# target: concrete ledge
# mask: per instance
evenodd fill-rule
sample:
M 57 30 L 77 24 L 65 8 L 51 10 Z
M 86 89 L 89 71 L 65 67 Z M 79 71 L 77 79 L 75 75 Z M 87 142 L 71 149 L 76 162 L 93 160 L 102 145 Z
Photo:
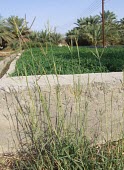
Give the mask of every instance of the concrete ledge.
M 91 140 L 97 137 L 97 142 L 101 143 L 111 139 L 112 140 L 116 140 L 122 137 L 122 133 L 124 132 L 124 119 L 123 115 L 124 107 L 124 94 L 123 77 L 124 77 L 122 72 L 118 72 L 114 73 L 98 73 L 75 75 L 51 75 L 20 77 L 9 77 L 0 79 L 0 141 L 0 147 L 1 145 L 2 149 L 0 148 L 0 153 L 3 149 L 5 152 L 8 151 L 8 145 L 10 150 L 14 149 L 13 141 L 9 127 L 9 122 L 5 117 L 9 118 L 10 111 L 13 115 L 17 111 L 16 109 L 17 103 L 16 99 L 17 98 L 23 108 L 23 106 L 27 105 L 28 109 L 31 109 L 31 104 L 32 102 L 30 96 L 31 94 L 33 101 L 37 103 L 36 105 L 37 115 L 43 113 L 42 103 L 38 96 L 38 91 L 36 87 L 36 83 L 41 88 L 42 94 L 48 102 L 49 111 L 54 123 L 54 118 L 57 112 L 58 112 L 57 107 L 57 84 L 60 88 L 60 95 L 62 103 L 62 108 L 67 117 L 67 120 L 70 120 L 69 116 L 71 112 L 73 121 L 75 122 L 75 117 L 78 113 L 77 109 L 77 102 L 79 102 L 78 106 L 80 106 L 80 111 L 82 115 L 82 122 L 87 118 L 86 136 Z M 16 142 L 16 136 L 13 130 L 13 137 Z M 78 101 L 76 101 L 76 95 L 81 99 Z M 30 94 L 28 93 L 30 88 Z M 14 96 L 16 95 L 16 98 Z
M 10 55 L 10 56 L 5 58 L 4 60 L 0 61 L 0 75 L 2 75 L 6 68 L 6 66 L 7 68 L 9 64 L 15 59 L 16 55 L 14 54 Z
M 107 83 L 111 84 L 123 83 L 124 72 L 113 72 L 111 73 L 95 73 L 85 74 L 67 75 L 57 75 L 59 76 L 53 75 L 45 75 L 29 76 L 11 77 L 5 78 L 4 76 L 1 80 L 0 78 L 0 89 L 4 89 L 3 88 L 7 90 L 7 89 L 12 88 L 23 90 L 27 88 L 27 86 L 31 88 L 32 87 L 34 86 L 36 82 L 41 86 L 53 86 L 58 85 L 58 84 L 62 86 L 63 85 L 69 85 L 73 86 L 75 82 L 76 83 L 80 83 L 81 85 L 85 85 L 96 82 Z
M 17 53 L 19 54 L 15 54 L 14 57 L 10 57 L 12 56 L 8 57 L 9 59 L 8 58 L 8 63 L 11 63 L 8 70 L 7 71 L 4 75 L 3 78 L 6 78 L 10 76 L 15 70 L 16 65 L 16 61 L 20 58 L 21 54 L 22 53 Z M 4 66 L 4 67 L 5 68 L 7 65 Z M 10 58 L 11 60 L 9 60 Z M 11 59 L 11 58 L 12 58 L 13 59 Z M 6 63 L 7 63 L 7 62 L 6 61 Z

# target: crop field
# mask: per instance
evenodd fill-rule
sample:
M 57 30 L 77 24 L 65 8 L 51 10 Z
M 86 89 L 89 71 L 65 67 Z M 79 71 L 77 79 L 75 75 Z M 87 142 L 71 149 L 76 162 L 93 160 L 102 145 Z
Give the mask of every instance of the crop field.
M 74 48 L 68 47 L 54 47 L 52 48 L 45 49 L 36 48 L 30 49 L 25 51 L 17 62 L 15 72 L 11 75 L 14 76 L 34 75 L 53 74 L 78 74 L 89 73 L 108 72 L 116 72 L 123 71 L 124 67 L 124 48 L 107 48 L 103 49 L 101 48 L 99 49 L 79 47 L 72 47 Z

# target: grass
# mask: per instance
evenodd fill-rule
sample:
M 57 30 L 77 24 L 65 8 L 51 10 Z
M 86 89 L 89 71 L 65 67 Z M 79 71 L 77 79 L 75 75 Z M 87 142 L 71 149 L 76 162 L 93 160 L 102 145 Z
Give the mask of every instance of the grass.
M 66 93 L 70 90 L 73 97 L 72 103 L 70 105 L 71 97 L 67 95 L 64 95 L 65 90 L 62 90 L 58 81 L 58 86 L 53 88 L 51 86 L 43 91 L 36 80 L 33 90 L 28 87 L 28 78 L 27 83 L 28 91 L 21 92 L 21 98 L 19 92 L 10 90 L 10 94 L 14 96 L 13 102 L 14 108 L 16 108 L 14 113 L 12 113 L 10 108 L 10 121 L 12 121 L 17 135 L 17 139 L 19 144 L 16 154 L 8 158 L 4 161 L 2 161 L 6 169 L 8 168 L 14 170 L 124 170 L 124 148 L 123 131 L 120 140 L 114 142 L 112 138 L 108 141 L 103 144 L 98 142 L 95 136 L 91 141 L 87 136 L 87 116 L 90 105 L 89 96 L 91 95 L 92 87 L 88 84 L 84 88 L 80 83 L 80 79 L 78 82 L 74 83 L 72 89 L 67 89 Z M 63 74 L 72 74 L 109 71 L 123 71 L 124 48 L 114 49 L 105 49 L 104 54 L 102 49 L 97 50 L 85 48 L 63 48 L 53 47 L 55 48 L 43 49 L 32 49 L 25 51 L 17 63 L 16 70 L 13 75 L 19 75 L 52 74 Z M 106 92 L 102 83 L 99 89 L 103 88 L 103 95 L 104 97 L 103 108 L 96 114 L 101 115 L 107 102 L 111 105 L 111 111 L 113 111 L 112 105 L 113 100 L 112 95 L 110 100 L 106 102 Z M 9 103 L 7 97 L 5 102 Z M 108 126 L 107 121 L 105 120 L 107 128 Z M 106 112 L 104 112 L 105 116 L 107 117 Z M 93 109 L 89 111 L 93 111 Z
M 122 170 L 124 167 L 124 156 L 123 141 L 109 142 L 104 145 L 97 145 L 93 147 L 90 146 L 87 142 L 88 141 L 82 141 L 84 145 L 78 144 L 80 143 L 74 144 L 74 141 L 69 141 L 68 139 L 66 142 L 64 138 L 64 141 L 54 141 L 55 143 L 55 146 L 52 147 L 52 144 L 50 144 L 49 149 L 46 149 L 40 153 L 34 153 L 34 155 L 29 154 L 23 155 L 24 154 L 19 154 L 18 159 L 13 160 L 13 165 L 14 169 L 19 169 L 16 167 L 21 167 L 21 169 L 25 169 L 27 166 L 27 169 L 53 169 L 58 170 L 56 169 L 73 170 L 78 169 L 82 170 L 84 169 L 89 170 L 112 169 L 116 170 L 117 169 Z M 60 149 L 60 142 L 63 142 L 61 143 L 61 147 Z M 35 160 L 36 161 L 38 162 L 36 164 Z M 57 143 L 55 142 L 59 142 L 59 143 Z
M 70 89 L 73 95 L 74 99 L 73 103 L 69 106 L 70 96 L 64 94 L 65 90 L 59 86 L 49 89 L 49 88 L 44 90 L 38 86 L 37 81 L 34 89 L 28 89 L 28 91 L 21 92 L 21 98 L 19 93 L 15 91 L 10 91 L 11 94 L 14 95 L 13 102 L 15 108 L 16 108 L 14 113 L 10 113 L 10 117 L 14 125 L 18 140 L 19 146 L 16 146 L 17 150 L 16 154 L 11 157 L 7 158 L 3 165 L 8 166 L 7 162 L 11 162 L 9 168 L 13 170 L 77 170 L 99 170 L 103 169 L 118 170 L 123 170 L 124 166 L 124 142 L 123 138 L 120 140 L 113 142 L 112 138 L 108 141 L 103 144 L 98 142 L 96 137 L 91 140 L 87 137 L 86 133 L 87 121 L 87 113 L 89 109 L 89 105 L 90 103 L 87 97 L 86 93 L 82 93 L 83 90 L 80 84 L 75 85 L 74 87 Z M 82 96 L 86 101 L 82 102 Z M 112 103 L 105 100 L 105 104 L 107 102 Z M 84 104 L 83 110 L 81 109 Z M 97 113 L 97 117 L 100 113 Z M 122 125 L 119 123 L 120 127 Z
M 98 49 L 98 51 L 94 50 L 96 49 L 84 48 L 80 47 L 78 50 L 80 51 L 77 54 L 77 49 L 76 47 L 70 48 L 70 52 L 68 48 L 69 47 L 61 47 L 63 48 L 57 47 L 53 47 L 52 49 L 48 48 L 46 53 L 46 49 L 35 48 L 35 49 L 25 51 L 17 62 L 16 69 L 14 73 L 13 72 L 13 76 L 17 76 L 32 75 L 54 74 L 72 74 L 88 73 L 109 72 L 118 72 L 123 70 L 124 68 L 124 48 L 109 48 L 104 50 L 104 53 L 103 52 L 103 49 Z M 99 58 L 102 53 L 103 53 L 103 54 L 101 58 Z M 56 69 L 56 73 L 55 72 Z
M 1 61 L 5 58 L 2 57 L 0 57 L 0 61 Z
M 6 169 L 7 168 L 15 170 L 23 170 L 28 169 L 33 170 L 37 169 L 38 170 L 45 170 L 50 169 L 57 170 L 59 169 L 70 170 L 99 170 L 103 169 L 118 170 L 123 170 L 124 166 L 124 150 L 123 146 L 124 144 L 124 140 L 120 140 L 115 142 L 108 142 L 104 145 L 97 145 L 93 147 L 90 146 L 87 141 L 81 141 L 84 143 L 81 145 L 75 144 L 74 141 L 69 141 L 64 139 L 64 141 L 59 140 L 61 141 L 56 140 L 52 142 L 54 142 L 54 146 L 53 147 L 51 143 L 48 150 L 48 148 L 46 148 L 40 152 L 42 153 L 36 152 L 31 153 L 33 152 L 31 150 L 25 154 L 24 153 L 20 153 L 17 155 L 10 156 L 3 158 L 6 160 L 2 161 Z M 9 167 L 7 163 L 7 162 L 10 162 Z M 60 146 L 60 142 L 62 142 L 61 145 L 61 149 Z M 67 143 L 70 142 L 72 143 Z

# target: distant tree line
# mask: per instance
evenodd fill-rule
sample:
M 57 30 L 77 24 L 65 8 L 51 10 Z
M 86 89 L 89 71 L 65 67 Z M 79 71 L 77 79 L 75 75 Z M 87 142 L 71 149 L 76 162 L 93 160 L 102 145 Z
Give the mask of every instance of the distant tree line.
M 44 45 L 47 43 L 51 43 L 57 45 L 62 39 L 62 35 L 56 32 L 56 29 L 51 29 L 49 25 L 47 26 L 45 30 L 37 31 L 32 31 L 30 27 L 28 27 L 28 23 L 27 23 L 26 19 L 22 18 L 20 18 L 17 16 L 12 16 L 6 19 L 3 19 L 0 15 L 0 45 L 1 49 L 4 48 L 8 46 L 12 48 L 12 49 L 16 49 L 16 48 L 20 47 L 20 48 L 25 46 L 27 42 L 30 46 L 41 46 L 41 44 Z
M 67 31 L 65 39 L 60 33 L 57 33 L 55 28 L 53 29 L 50 28 L 49 23 L 47 26 L 44 30 L 38 31 L 32 31 L 27 22 L 25 18 L 20 18 L 17 16 L 10 16 L 9 18 L 5 19 L 0 16 L 0 49 L 4 48 L 9 46 L 10 48 L 15 49 L 23 47 L 25 47 L 25 43 L 29 43 L 30 46 L 36 46 L 45 45 L 51 43 L 55 45 L 57 45 L 61 42 L 65 42 L 70 45 L 76 45 L 77 42 L 80 46 L 87 45 L 102 45 L 102 15 L 101 13 L 98 15 L 83 18 L 79 18 L 75 24 L 75 27 L 71 30 Z M 116 16 L 114 12 L 106 11 L 104 12 L 105 16 L 105 42 L 106 46 L 111 45 L 124 45 L 124 18 L 123 18 L 118 21 Z
M 102 45 L 102 15 L 101 13 L 98 15 L 93 16 L 77 19 L 77 21 L 75 24 L 76 26 L 66 34 L 66 41 L 69 43 L 73 43 L 74 46 L 76 42 L 77 41 L 79 45 Z M 111 45 L 124 45 L 124 18 L 123 18 L 118 21 L 116 16 L 115 13 L 109 11 L 105 11 L 104 13 L 105 17 L 105 40 L 106 46 Z

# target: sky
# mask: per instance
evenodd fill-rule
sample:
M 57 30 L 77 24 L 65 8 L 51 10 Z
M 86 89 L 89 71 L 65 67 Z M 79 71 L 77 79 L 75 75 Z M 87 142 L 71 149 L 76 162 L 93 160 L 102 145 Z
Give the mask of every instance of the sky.
M 7 18 L 13 15 L 16 16 L 20 16 L 18 17 L 24 18 L 25 14 L 26 14 L 27 21 L 29 22 L 29 26 L 30 26 L 34 18 L 35 17 L 36 17 L 35 21 L 32 27 L 32 30 L 40 31 L 46 27 L 48 22 L 49 22 L 49 24 L 52 29 L 56 27 L 57 32 L 64 34 L 69 30 L 73 28 L 74 27 L 74 23 L 76 22 L 78 18 L 83 17 L 87 17 L 87 16 L 99 14 L 101 11 L 101 1 L 103 0 L 1 0 L 0 5 L 0 14 L 3 18 Z M 105 0 L 105 10 L 109 10 L 114 12 L 116 15 L 118 19 L 123 18 L 124 16 L 124 0 Z

